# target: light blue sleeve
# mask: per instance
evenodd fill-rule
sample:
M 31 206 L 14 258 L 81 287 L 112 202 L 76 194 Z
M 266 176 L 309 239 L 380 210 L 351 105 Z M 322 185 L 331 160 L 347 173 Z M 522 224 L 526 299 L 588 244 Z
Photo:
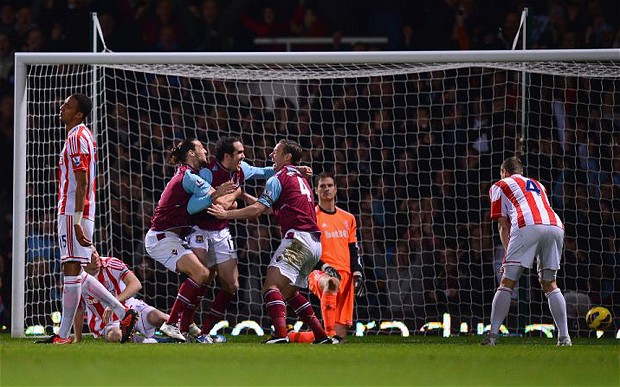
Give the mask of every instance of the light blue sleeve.
M 258 202 L 264 205 L 270 209 L 274 203 L 278 200 L 282 190 L 281 184 L 279 180 L 276 176 L 272 176 L 266 183 L 264 190 L 260 197 L 259 196 Z
M 243 160 L 241 163 L 241 168 L 244 174 L 244 180 L 257 179 L 255 178 L 262 179 L 267 179 L 271 177 L 276 173 L 273 167 L 256 167 L 250 165 Z
M 211 184 L 196 174 L 186 171 L 182 181 L 184 190 L 192 195 L 187 205 L 187 210 L 189 214 L 194 214 L 203 210 L 212 204 L 211 196 L 209 192 L 211 188 Z
M 202 168 L 199 172 L 200 177 L 204 180 L 210 184 L 211 184 L 213 180 L 213 176 L 212 171 L 208 168 Z
M 185 191 L 199 196 L 202 196 L 209 192 L 211 186 L 210 181 L 207 181 L 200 176 L 194 173 L 191 173 L 189 170 L 185 172 L 182 180 L 182 184 Z

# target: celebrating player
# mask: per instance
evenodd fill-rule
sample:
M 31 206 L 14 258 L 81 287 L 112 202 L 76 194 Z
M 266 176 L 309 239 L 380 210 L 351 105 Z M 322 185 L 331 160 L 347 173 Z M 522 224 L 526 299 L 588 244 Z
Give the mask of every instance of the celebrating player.
M 143 335 L 133 335 L 133 342 L 152 342 L 145 339 L 154 340 L 155 330 L 167 320 L 169 316 L 142 301 L 133 297 L 142 287 L 141 283 L 132 271 L 119 258 L 109 257 L 101 257 L 93 246 L 91 262 L 83 268 L 86 272 L 96 278 L 105 288 L 110 289 L 118 301 L 129 306 L 138 312 L 140 316 L 134 328 Z M 90 295 L 87 288 L 86 293 L 82 295 L 82 307 L 78 309 L 74 322 L 76 343 L 81 341 L 82 328 L 84 320 L 83 312 L 86 308 L 89 331 L 96 337 L 102 337 L 109 342 L 119 342 L 122 336 L 118 317 L 109 306 L 105 306 Z M 89 286 L 85 284 L 83 288 Z
M 193 228 L 192 232 L 187 238 L 191 248 L 201 260 L 207 264 L 212 277 L 217 273 L 220 280 L 221 288 L 217 294 L 203 323 L 201 330 L 202 334 L 208 334 L 217 321 L 225 317 L 226 310 L 238 288 L 237 252 L 229 228 L 228 220 L 217 219 L 202 210 L 192 217 Z M 254 167 L 245 162 L 245 149 L 240 139 L 233 137 L 226 137 L 219 140 L 216 146 L 216 159 L 210 163 L 207 167 L 200 170 L 200 176 L 213 187 L 217 187 L 224 182 L 231 181 L 237 189 L 234 193 L 222 197 L 220 201 L 225 208 L 230 208 L 236 199 L 243 195 L 249 204 L 253 204 L 257 199 L 244 192 L 243 188 L 245 181 L 256 178 L 267 179 L 275 174 L 273 167 Z M 297 166 L 303 173 L 311 174 L 312 170 L 308 167 Z
M 63 275 L 62 318 L 59 333 L 37 343 L 70 344 L 72 340 L 70 333 L 84 287 L 89 289 L 88 295 L 111 307 L 118 316 L 124 316 L 120 322 L 121 337 L 119 342 L 124 343 L 129 337 L 137 320 L 137 312 L 132 309 L 127 309 L 102 285 L 93 277 L 82 270 L 82 266 L 88 264 L 91 259 L 91 241 L 94 229 L 96 181 L 96 144 L 92 133 L 83 123 L 92 108 L 92 102 L 85 94 L 73 94 L 66 99 L 60 108 L 60 120 L 65 126 L 68 133 L 61 155 L 59 164 L 60 170 L 58 212 L 58 239 L 60 246 Z
M 299 288 L 307 288 L 308 282 L 307 277 L 321 257 L 320 229 L 317 225 L 313 198 L 310 186 L 303 174 L 293 166 L 302 158 L 302 149 L 296 142 L 281 139 L 270 155 L 277 173 L 268 180 L 263 192 L 256 203 L 241 209 L 227 210 L 217 204 L 210 207 L 207 212 L 220 219 L 245 219 L 258 217 L 271 207 L 282 232 L 282 240 L 269 265 L 263 289 L 264 300 L 273 325 L 275 329 L 270 338 L 265 342 L 269 344 L 288 343 L 285 299 L 295 312 L 312 330 L 317 344 L 339 344 L 338 339 L 328 336 L 315 315 L 311 305 L 305 297 L 299 293 Z
M 358 252 L 356 232 L 357 226 L 353 215 L 336 206 L 336 195 L 337 189 L 333 173 L 323 172 L 317 177 L 315 191 L 319 199 L 319 203 L 316 207 L 317 224 L 321 230 L 322 257 L 319 265 L 322 270 L 314 270 L 309 277 L 309 289 L 320 298 L 324 327 L 328 335 L 344 338 L 347 334 L 347 330 L 352 324 L 354 299 L 354 295 L 362 296 L 364 292 L 361 260 Z M 289 340 L 295 342 L 312 342 L 314 338 L 312 332 L 289 332 Z
M 188 332 L 196 308 L 199 304 L 206 290 L 210 277 L 209 271 L 186 244 L 183 238 L 191 229 L 190 212 L 197 212 L 211 205 L 213 200 L 235 191 L 232 182 L 223 183 L 216 191 L 198 175 L 199 170 L 207 165 L 207 151 L 201 142 L 195 139 L 190 138 L 181 142 L 172 149 L 170 159 L 171 164 L 178 165 L 176 172 L 164 190 L 153 215 L 151 227 L 145 237 L 145 249 L 150 256 L 171 271 L 184 273 L 189 277 L 182 283 L 168 320 L 159 328 L 163 333 L 180 341 L 187 341 L 183 334 Z M 198 335 L 196 341 L 207 344 L 213 340 L 207 335 Z
M 192 232 L 187 238 L 189 245 L 201 261 L 205 262 L 211 274 L 211 280 L 217 272 L 221 287 L 214 300 L 201 328 L 201 334 L 208 334 L 218 320 L 224 318 L 228 306 L 231 302 L 238 288 L 237 252 L 228 225 L 228 220 L 217 219 L 203 211 L 199 211 L 191 219 L 193 226 Z M 275 172 L 272 167 L 259 168 L 251 166 L 244 161 L 245 155 L 245 149 L 240 139 L 233 137 L 226 137 L 219 140 L 216 146 L 216 159 L 210 163 L 207 167 L 200 170 L 200 176 L 213 187 L 218 187 L 225 182 L 232 182 L 236 190 L 232 193 L 221 198 L 222 205 L 228 209 L 240 195 L 244 194 L 242 190 L 245 181 L 255 178 L 270 178 Z M 249 198 L 253 203 L 257 198 Z
M 550 207 L 545 188 L 536 180 L 522 176 L 523 168 L 518 157 L 510 157 L 503 161 L 500 170 L 501 180 L 495 183 L 490 189 L 491 203 L 491 218 L 498 221 L 500 238 L 506 252 L 502 266 L 502 277 L 492 303 L 491 320 L 491 331 L 480 344 L 485 345 L 495 345 L 501 324 L 507 315 L 510 307 L 512 292 L 520 277 L 524 268 L 531 268 L 536 257 L 539 280 L 549 304 L 549 308 L 558 329 L 558 346 L 572 346 L 568 330 L 565 298 L 556 284 L 556 275 L 560 265 L 564 234 L 563 224 L 558 215 Z

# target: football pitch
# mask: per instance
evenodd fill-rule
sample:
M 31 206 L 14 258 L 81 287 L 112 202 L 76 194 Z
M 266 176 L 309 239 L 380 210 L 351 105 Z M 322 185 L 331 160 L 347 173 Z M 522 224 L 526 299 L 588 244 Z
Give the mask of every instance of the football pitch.
M 555 347 L 555 339 L 537 338 L 503 338 L 496 347 L 480 347 L 479 337 L 467 336 L 453 338 L 382 336 L 351 337 L 347 343 L 340 345 L 314 345 L 304 344 L 270 345 L 260 344 L 260 337 L 249 335 L 230 337 L 227 343 L 212 345 L 188 344 L 110 344 L 88 338 L 83 343 L 66 346 L 34 345 L 32 339 L 13 339 L 6 335 L 0 335 L 0 386 L 75 385 L 111 385 L 172 386 L 217 385 L 339 385 L 362 386 L 410 385 L 499 386 L 620 386 L 620 346 L 616 339 L 574 339 L 573 347 Z

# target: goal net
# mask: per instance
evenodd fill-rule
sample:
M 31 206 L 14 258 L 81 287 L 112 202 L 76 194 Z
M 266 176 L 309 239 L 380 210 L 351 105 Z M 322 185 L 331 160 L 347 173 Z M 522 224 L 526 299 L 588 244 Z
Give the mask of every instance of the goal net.
M 72 93 L 81 92 L 93 96 L 96 110 L 88 123 L 95 131 L 98 144 L 98 215 L 94 242 L 102 254 L 121 258 L 144 283 L 140 298 L 167 312 L 174 301 L 181 278 L 148 258 L 142 243 L 161 192 L 175 171 L 166 161 L 174 141 L 193 136 L 207 143 L 213 155 L 213 146 L 222 136 L 238 136 L 245 143 L 247 162 L 257 166 L 271 165 L 268 155 L 279 139 L 295 139 L 306 151 L 303 163 L 312 167 L 315 174 L 331 170 L 337 175 L 338 205 L 356 216 L 367 294 L 356 300 L 354 322 L 369 334 L 405 327 L 411 332 L 443 330 L 480 333 L 489 320 L 492 298 L 498 283 L 498 272 L 504 252 L 495 225 L 490 221 L 488 189 L 499 177 L 499 166 L 506 157 L 517 155 L 523 160 L 526 175 L 541 181 L 566 227 L 565 251 L 557 282 L 566 296 L 572 334 L 589 334 L 581 321 L 590 306 L 603 305 L 619 316 L 618 267 L 620 203 L 620 57 L 617 50 L 563 52 L 410 53 L 266 55 L 174 55 L 88 54 L 79 56 L 19 55 L 16 100 L 16 154 L 13 335 L 19 336 L 53 326 L 53 313 L 60 311 L 61 281 L 55 232 L 58 156 L 67 133 L 58 118 L 59 103 Z M 269 260 L 280 239 L 274 220 L 265 216 L 253 221 L 230 222 L 239 253 L 240 288 L 226 316 L 228 331 L 241 321 L 251 320 L 266 329 L 270 325 L 259 293 Z M 505 326 L 509 333 L 545 332 L 553 322 L 534 270 L 528 270 L 519 283 Z M 213 289 L 205 298 L 196 319 L 203 319 L 213 297 Z M 264 182 L 249 182 L 245 189 L 254 196 L 260 194 Z

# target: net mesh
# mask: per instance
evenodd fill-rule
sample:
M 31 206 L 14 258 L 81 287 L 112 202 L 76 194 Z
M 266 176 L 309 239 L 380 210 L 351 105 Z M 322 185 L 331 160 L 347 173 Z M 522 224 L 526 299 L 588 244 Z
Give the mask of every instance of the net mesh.
M 207 143 L 211 151 L 218 138 L 234 134 L 244 141 L 248 163 L 258 166 L 270 165 L 268 154 L 281 138 L 296 140 L 307 150 L 303 162 L 318 172 L 330 170 L 337 174 L 338 205 L 357 217 L 367 295 L 356 301 L 355 322 L 402 320 L 412 331 L 449 313 L 453 326 L 487 324 L 503 252 L 495 226 L 490 222 L 488 191 L 504 158 L 515 155 L 522 157 L 528 175 L 546 186 L 552 204 L 566 224 L 566 248 L 558 281 L 567 299 L 572 330 L 586 335 L 582 322 L 589 305 L 605 305 L 618 315 L 618 266 L 620 138 L 620 66 L 617 62 L 499 63 L 244 65 L 101 65 L 97 89 L 99 122 L 93 122 L 99 147 L 98 214 L 95 241 L 103 255 L 114 255 L 127 263 L 143 282 L 142 299 L 164 311 L 171 309 L 181 279 L 147 257 L 142 242 L 160 194 L 175 170 L 165 162 L 174 141 L 193 136 Z M 31 66 L 28 74 L 27 215 L 26 326 L 51 324 L 50 313 L 60 309 L 60 287 L 55 233 L 56 177 L 57 159 L 66 134 L 57 117 L 60 102 L 73 92 L 92 93 L 91 66 Z M 279 241 L 279 232 L 270 217 L 264 216 L 257 220 L 231 222 L 239 253 L 240 289 L 226 317 L 231 326 L 249 318 L 269 327 L 260 292 L 267 264 Z M 523 275 L 505 326 L 512 332 L 523 332 L 528 324 L 553 323 L 534 270 Z M 247 182 L 246 190 L 257 197 L 263 183 Z M 525 122 L 522 122 L 522 83 L 526 84 Z M 213 292 L 203 300 L 201 320 L 213 297 Z

